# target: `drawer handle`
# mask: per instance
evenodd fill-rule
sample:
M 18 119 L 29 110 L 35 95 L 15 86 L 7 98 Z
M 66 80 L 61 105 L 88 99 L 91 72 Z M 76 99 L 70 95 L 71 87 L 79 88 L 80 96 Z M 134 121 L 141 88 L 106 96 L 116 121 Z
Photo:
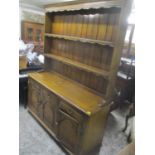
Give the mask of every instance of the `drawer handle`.
M 55 121 L 55 124 L 58 125 L 63 121 L 66 119 L 62 119 L 58 121 Z
M 60 110 L 58 111 L 67 117 L 78 123 L 78 121 L 69 114 L 63 110 L 62 109 L 58 109 Z
M 72 113 L 74 112 L 70 109 L 66 109 L 66 110 L 60 107 L 60 110 L 70 115 L 74 114 Z
M 73 114 L 73 111 L 69 109 L 69 111 L 68 109 L 69 114 Z

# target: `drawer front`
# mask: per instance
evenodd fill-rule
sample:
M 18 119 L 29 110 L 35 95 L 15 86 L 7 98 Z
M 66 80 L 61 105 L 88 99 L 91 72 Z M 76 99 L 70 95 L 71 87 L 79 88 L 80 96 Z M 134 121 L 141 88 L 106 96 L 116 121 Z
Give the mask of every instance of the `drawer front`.
M 59 105 L 59 109 L 63 111 L 75 119 L 79 121 L 81 121 L 83 118 L 82 114 L 81 114 L 69 105 L 68 104 L 68 103 L 62 100 L 61 100 Z

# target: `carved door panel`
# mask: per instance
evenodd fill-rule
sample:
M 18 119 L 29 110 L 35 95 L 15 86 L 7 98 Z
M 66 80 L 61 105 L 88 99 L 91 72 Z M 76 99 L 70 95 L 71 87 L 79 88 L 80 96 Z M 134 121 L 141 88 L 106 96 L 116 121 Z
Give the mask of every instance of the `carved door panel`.
M 57 123 L 58 129 L 58 138 L 63 144 L 63 145 L 73 152 L 75 153 L 76 152 L 79 139 L 79 134 L 78 136 L 79 130 L 79 122 L 74 118 L 62 110 L 60 108 L 58 111 Z
M 40 86 L 36 83 L 32 81 L 29 81 L 29 108 L 35 112 L 36 114 L 42 118 L 42 109 L 41 111 L 42 107 L 41 96 L 41 91 Z
M 43 91 L 42 89 L 42 99 L 44 100 L 43 103 L 44 101 L 43 110 L 43 119 L 45 124 L 54 132 L 55 132 L 55 113 L 56 109 L 55 111 L 55 106 L 57 102 L 57 97 L 55 95 L 48 91 L 44 89 Z

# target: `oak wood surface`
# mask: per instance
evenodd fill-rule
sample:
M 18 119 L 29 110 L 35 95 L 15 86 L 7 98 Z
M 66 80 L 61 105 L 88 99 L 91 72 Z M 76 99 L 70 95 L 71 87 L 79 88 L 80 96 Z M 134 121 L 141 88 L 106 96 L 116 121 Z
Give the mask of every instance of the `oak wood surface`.
M 49 58 L 57 60 L 67 64 L 69 64 L 76 67 L 80 68 L 89 72 L 92 72 L 98 75 L 102 75 L 103 77 L 108 78 L 108 71 L 104 71 L 101 69 L 86 65 L 76 61 L 74 61 L 70 59 L 59 56 L 52 54 L 44 54 L 44 56 Z
M 68 81 L 59 76 L 55 73 L 43 72 L 41 73 L 32 73 L 28 76 L 30 76 L 30 78 L 34 79 L 38 82 L 42 84 L 43 86 L 47 88 L 51 91 L 56 94 L 60 97 L 63 98 L 71 104 L 84 112 L 85 114 L 90 115 L 96 112 L 102 108 L 105 104 L 105 100 L 99 96 L 92 93 L 87 90 L 86 90 L 75 83 L 70 81 Z
M 68 40 L 77 41 L 79 41 L 85 43 L 97 44 L 102 45 L 106 45 L 112 47 L 114 46 L 112 42 L 104 41 L 102 39 L 100 40 L 96 40 L 85 38 L 70 36 L 63 35 L 48 33 L 46 33 L 45 36 L 47 37 L 60 38 Z

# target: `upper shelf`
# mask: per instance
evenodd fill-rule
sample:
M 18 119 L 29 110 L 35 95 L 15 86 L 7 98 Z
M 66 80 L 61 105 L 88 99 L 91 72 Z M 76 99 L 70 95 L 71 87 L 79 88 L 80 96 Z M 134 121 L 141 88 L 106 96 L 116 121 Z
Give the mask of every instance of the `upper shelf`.
M 92 9 L 107 8 L 113 8 L 111 7 L 121 8 L 121 5 L 123 0 L 110 0 L 106 1 L 95 2 L 87 3 L 80 3 L 80 4 L 73 2 L 75 3 L 71 3 L 67 5 L 67 2 L 66 5 L 60 6 L 53 6 L 55 5 L 47 6 L 46 8 L 46 12 L 55 12 L 70 11 L 85 10 Z
M 70 59 L 59 56 L 52 54 L 45 54 L 44 53 L 45 57 L 51 58 L 55 60 L 63 62 L 63 63 L 71 65 L 77 67 L 86 71 L 89 72 L 95 73 L 97 75 L 103 76 L 104 78 L 108 78 L 109 74 L 109 72 L 102 69 L 97 68 L 95 67 L 89 66 L 85 64 L 71 60 Z
M 73 41 L 79 41 L 85 43 L 97 44 L 102 45 L 106 45 L 112 47 L 114 47 L 114 44 L 112 42 L 104 41 L 97 40 L 84 38 L 78 37 L 68 36 L 64 35 L 54 34 L 46 33 L 45 36 L 50 37 L 56 38 L 60 38 Z

